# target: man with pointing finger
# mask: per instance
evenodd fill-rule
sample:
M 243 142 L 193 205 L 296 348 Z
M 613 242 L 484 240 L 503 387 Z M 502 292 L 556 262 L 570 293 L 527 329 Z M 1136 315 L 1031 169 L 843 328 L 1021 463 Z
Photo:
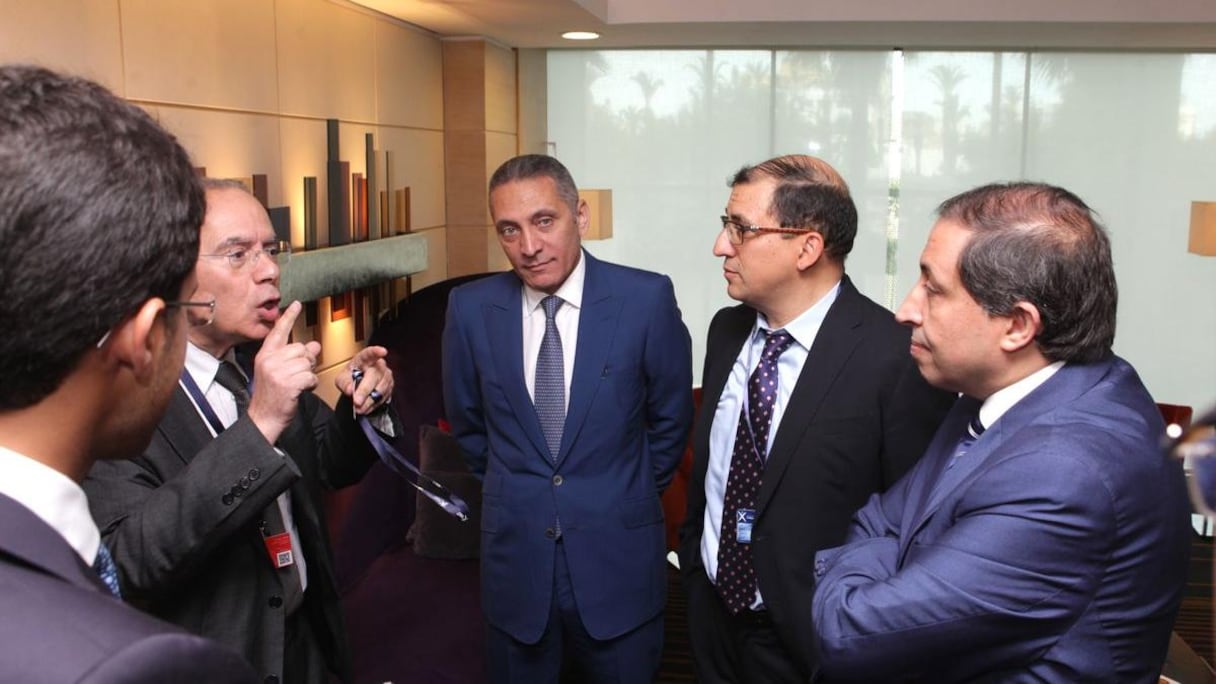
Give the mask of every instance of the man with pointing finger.
M 349 678 L 349 661 L 321 505 L 321 490 L 357 483 L 377 456 L 354 419 L 367 414 L 378 428 L 391 433 L 393 421 L 383 402 L 394 386 L 382 347 L 367 347 L 354 356 L 335 381 L 342 395 L 333 411 L 314 395 L 318 342 L 290 343 L 289 334 L 302 306 L 293 302 L 280 313 L 278 253 L 288 247 L 277 242 L 265 209 L 237 182 L 205 180 L 207 213 L 201 230 L 198 287 L 216 298 L 213 323 L 190 330 L 185 368 L 169 408 L 145 454 L 131 461 L 98 463 L 85 483 L 93 513 L 116 562 L 123 596 L 145 611 L 231 646 L 249 660 L 265 682 L 318 683 Z M 245 360 L 238 346 L 261 342 L 254 358 Z M 356 368 L 364 373 L 357 389 L 351 375 Z

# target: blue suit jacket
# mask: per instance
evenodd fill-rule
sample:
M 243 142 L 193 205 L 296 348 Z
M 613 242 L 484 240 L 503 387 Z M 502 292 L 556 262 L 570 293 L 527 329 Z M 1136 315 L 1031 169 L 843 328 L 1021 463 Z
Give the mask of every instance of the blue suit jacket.
M 587 263 L 577 345 L 562 444 L 555 464 L 551 459 L 523 376 L 522 285 L 514 273 L 502 273 L 455 289 L 450 296 L 444 335 L 444 390 L 447 416 L 472 471 L 483 478 L 481 569 L 483 610 L 490 623 L 527 644 L 542 636 L 550 613 L 555 547 L 551 531 L 558 516 L 576 600 L 585 627 L 592 637 L 605 640 L 622 634 L 659 614 L 665 602 L 664 526 L 660 495 L 682 456 L 692 418 L 690 337 L 681 319 L 670 280 L 665 276 L 602 262 L 583 252 Z
M 996 421 L 951 469 L 943 468 L 978 402 L 960 398 L 919 464 L 888 493 L 874 496 L 855 516 L 849 544 L 819 553 L 816 571 L 820 577 L 813 604 L 823 672 L 830 677 L 871 681 L 1156 682 L 1185 582 L 1190 531 L 1187 495 L 1180 465 L 1164 460 L 1158 441 L 1164 424 L 1133 368 L 1114 357 L 1098 364 L 1067 365 Z

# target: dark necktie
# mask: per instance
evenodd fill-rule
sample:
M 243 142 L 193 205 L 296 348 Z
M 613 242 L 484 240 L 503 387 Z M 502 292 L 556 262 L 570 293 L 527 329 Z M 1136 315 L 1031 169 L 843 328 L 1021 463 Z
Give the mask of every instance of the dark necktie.
M 978 412 L 973 416 L 959 440 L 946 467 L 948 469 L 954 466 L 959 459 L 966 454 L 969 449 L 984 432 L 986 427 L 981 423 Z
M 250 399 L 245 376 L 233 362 L 222 361 L 217 371 L 215 381 L 232 393 L 238 409 L 238 416 L 243 416 L 247 411 Z M 291 615 L 303 602 L 303 592 L 299 573 L 294 564 L 277 569 L 283 586 L 283 599 L 286 613 Z M 261 535 L 265 538 L 288 532 L 277 498 L 264 511 L 259 525 Z M 294 549 L 292 554 L 299 554 L 301 549 Z
M 94 570 L 113 595 L 120 600 L 122 596 L 121 593 L 116 565 L 110 552 L 103 542 L 99 547 L 93 566 Z
M 778 358 L 795 341 L 787 331 L 765 332 L 766 341 L 759 363 L 749 378 L 746 405 L 740 415 L 724 498 L 716 582 L 717 589 L 729 611 L 734 615 L 749 607 L 754 599 L 757 587 L 751 553 L 751 544 L 738 542 L 739 523 L 750 514 L 752 519 L 744 523 L 750 526 L 754 521 L 756 504 L 764 465 L 767 459 L 767 447 L 778 385 Z
M 234 363 L 227 361 L 221 361 L 215 377 L 216 382 L 229 391 L 233 396 L 237 406 L 239 416 L 245 414 L 248 408 L 250 397 L 245 376 Z
M 553 294 L 544 298 L 541 303 L 545 313 L 545 328 L 537 360 L 534 381 L 534 404 L 551 458 L 556 462 L 560 449 L 565 418 L 565 390 L 562 342 L 555 321 L 556 313 L 563 303 L 562 299 Z

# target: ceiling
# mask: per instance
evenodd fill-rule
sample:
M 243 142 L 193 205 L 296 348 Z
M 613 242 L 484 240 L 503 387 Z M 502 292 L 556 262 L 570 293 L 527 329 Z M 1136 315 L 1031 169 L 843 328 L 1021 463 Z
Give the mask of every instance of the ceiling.
M 445 38 L 484 37 L 513 48 L 649 47 L 825 47 L 1044 48 L 1216 50 L 1216 2 L 1210 0 L 851 0 L 544 0 L 352 0 L 357 4 L 396 18 Z M 600 40 L 578 42 L 561 39 L 561 32 L 586 29 L 601 33 Z

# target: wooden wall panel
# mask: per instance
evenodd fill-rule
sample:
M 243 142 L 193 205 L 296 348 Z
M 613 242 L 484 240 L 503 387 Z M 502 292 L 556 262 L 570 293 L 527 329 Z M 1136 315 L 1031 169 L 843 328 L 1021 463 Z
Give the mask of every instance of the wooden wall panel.
M 273 113 L 278 112 L 278 95 L 274 41 L 275 23 L 274 3 L 239 0 L 211 0 L 204 2 L 185 0 L 122 0 L 122 41 L 126 64 L 127 98 Z
M 88 77 L 101 83 L 120 95 L 125 95 L 125 80 L 123 74 L 120 13 L 118 2 L 81 2 L 77 0 L 0 0 L 0 62 L 15 62 L 34 63 Z

